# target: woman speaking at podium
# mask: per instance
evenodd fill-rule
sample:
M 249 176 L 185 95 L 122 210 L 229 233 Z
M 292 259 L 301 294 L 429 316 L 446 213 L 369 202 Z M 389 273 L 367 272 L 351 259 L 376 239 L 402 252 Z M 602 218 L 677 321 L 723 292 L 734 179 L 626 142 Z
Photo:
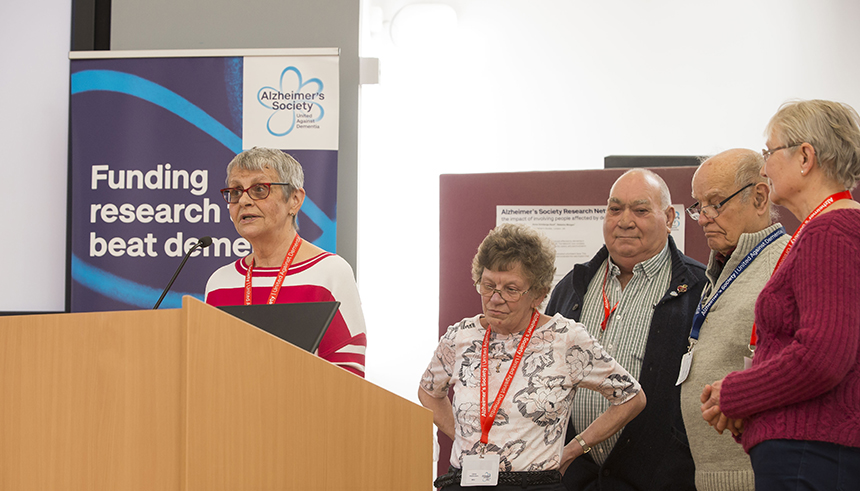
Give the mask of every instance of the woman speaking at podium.
M 229 205 L 229 213 L 237 232 L 251 244 L 253 253 L 215 271 L 208 280 L 205 294 L 206 302 L 213 306 L 332 301 L 340 301 L 341 305 L 319 346 L 318 356 L 362 377 L 365 371 L 366 329 L 358 292 L 351 267 L 343 258 L 323 250 L 299 237 L 296 217 L 305 199 L 304 175 L 301 165 L 289 155 L 277 149 L 255 147 L 236 155 L 227 167 L 226 188 L 220 191 Z

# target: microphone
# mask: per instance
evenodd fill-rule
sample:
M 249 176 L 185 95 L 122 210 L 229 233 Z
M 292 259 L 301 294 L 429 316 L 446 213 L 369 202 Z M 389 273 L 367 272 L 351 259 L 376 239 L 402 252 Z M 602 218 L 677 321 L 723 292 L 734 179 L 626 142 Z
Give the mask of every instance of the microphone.
M 212 243 L 212 238 L 209 236 L 204 236 L 197 241 L 189 250 L 185 255 L 182 261 L 156 303 L 153 308 L 153 310 L 158 309 L 158 308 L 185 264 L 190 255 L 198 248 L 208 248 Z

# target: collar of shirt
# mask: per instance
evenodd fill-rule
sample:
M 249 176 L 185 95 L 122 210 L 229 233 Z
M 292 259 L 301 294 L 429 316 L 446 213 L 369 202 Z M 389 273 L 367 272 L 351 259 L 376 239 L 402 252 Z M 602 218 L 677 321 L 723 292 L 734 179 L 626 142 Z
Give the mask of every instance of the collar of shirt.
M 733 250 L 730 256 L 725 259 L 725 262 L 720 262 L 720 253 L 712 250 L 706 272 L 708 281 L 703 291 L 702 297 L 703 301 L 707 301 L 712 293 L 726 278 L 751 250 L 752 250 L 763 240 L 769 235 L 782 226 L 781 224 L 777 222 L 766 228 L 757 232 L 751 233 L 742 233 L 739 237 L 737 245 Z
M 715 260 L 723 266 L 725 266 L 726 262 L 731 258 L 731 256 L 735 249 L 734 248 L 727 254 L 725 254 L 718 252 L 715 253 Z
M 662 250 L 656 255 L 649 259 L 636 264 L 633 269 L 634 276 L 644 274 L 649 280 L 659 273 L 669 259 L 668 240 Z M 613 262 L 611 256 L 607 259 L 609 262 L 609 268 L 611 276 L 616 277 L 621 274 L 620 268 Z

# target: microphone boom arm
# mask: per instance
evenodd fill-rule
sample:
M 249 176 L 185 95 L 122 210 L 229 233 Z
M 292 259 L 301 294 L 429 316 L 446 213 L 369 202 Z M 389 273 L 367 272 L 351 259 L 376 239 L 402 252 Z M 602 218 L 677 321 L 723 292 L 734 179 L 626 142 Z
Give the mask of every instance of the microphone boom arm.
M 198 240 L 194 245 L 185 255 L 182 261 L 154 306 L 152 310 L 158 309 L 163 300 L 190 256 L 197 248 L 206 248 L 212 244 L 212 239 L 208 235 Z

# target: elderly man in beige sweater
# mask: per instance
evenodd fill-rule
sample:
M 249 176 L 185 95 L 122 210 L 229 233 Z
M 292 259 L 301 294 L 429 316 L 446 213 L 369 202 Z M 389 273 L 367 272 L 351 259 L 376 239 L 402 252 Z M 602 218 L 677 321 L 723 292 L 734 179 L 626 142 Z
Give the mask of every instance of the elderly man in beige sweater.
M 700 397 L 705 385 L 721 378 L 732 371 L 743 369 L 750 362 L 755 300 L 770 276 L 780 255 L 789 239 L 780 224 L 774 222 L 770 203 L 768 182 L 759 175 L 764 159 L 759 152 L 743 149 L 733 149 L 721 153 L 704 161 L 694 175 L 692 182 L 692 196 L 697 202 L 687 209 L 688 214 L 702 227 L 711 251 L 706 273 L 707 281 L 690 333 L 690 348 L 680 367 L 678 383 L 682 384 L 681 397 L 682 412 L 689 442 L 696 467 L 696 485 L 699 491 L 754 490 L 754 477 L 749 458 L 729 432 L 719 435 L 702 418 Z

